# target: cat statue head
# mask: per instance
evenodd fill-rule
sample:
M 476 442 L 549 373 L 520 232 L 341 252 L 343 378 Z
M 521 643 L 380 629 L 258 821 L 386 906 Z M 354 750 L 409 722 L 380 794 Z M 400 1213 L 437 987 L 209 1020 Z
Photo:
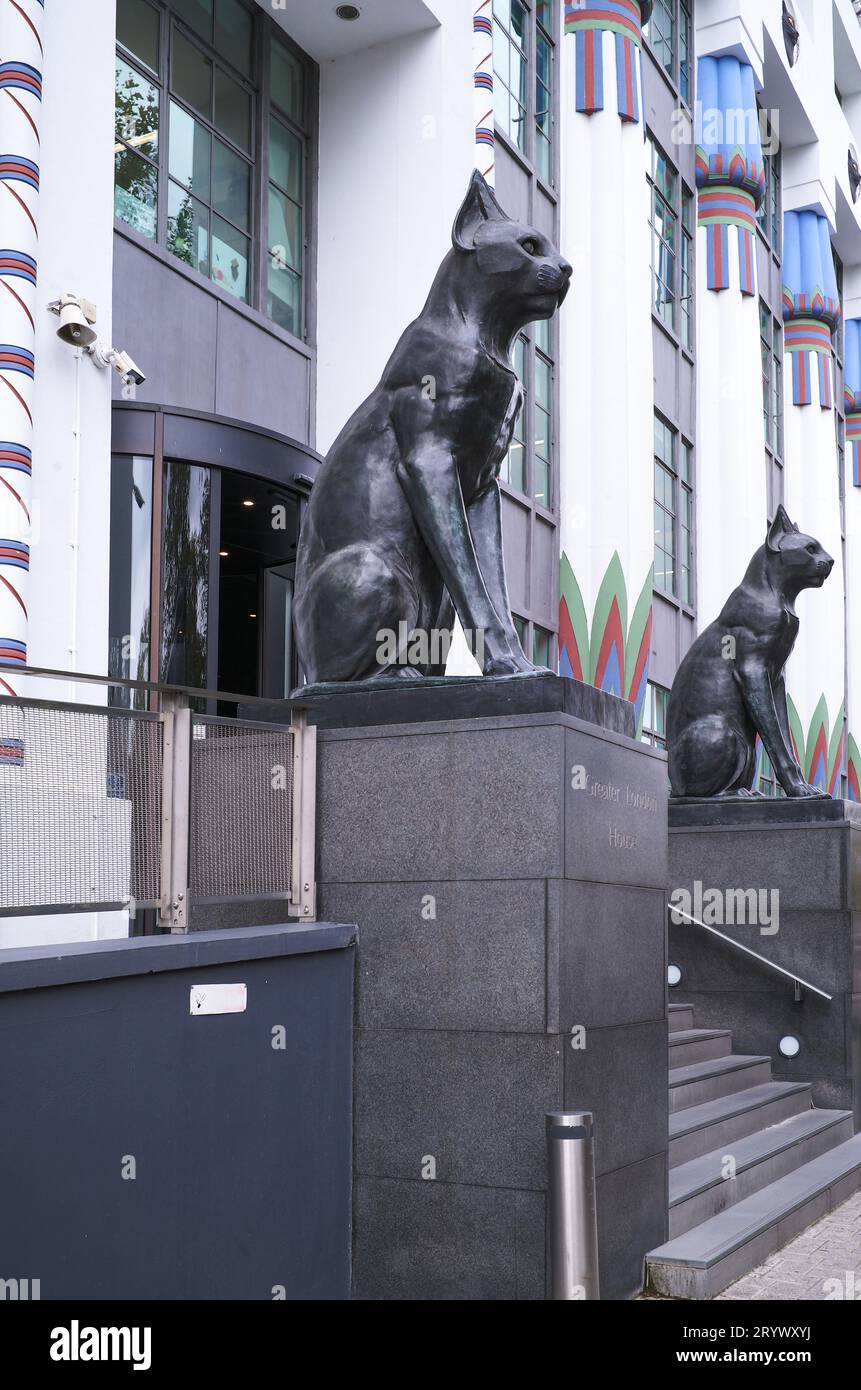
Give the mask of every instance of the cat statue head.
M 512 219 L 504 211 L 480 172 L 474 170 L 466 196 L 456 216 L 452 232 L 453 250 L 475 289 L 478 304 L 486 311 L 494 302 L 502 306 L 515 331 L 533 321 L 552 317 L 566 296 L 573 268 L 559 253 L 545 235 L 535 228 Z
M 780 590 L 795 595 L 803 589 L 821 587 L 833 569 L 834 561 L 815 538 L 801 532 L 796 524 L 791 521 L 784 507 L 780 504 L 768 532 L 765 545 L 767 563 L 770 576 Z

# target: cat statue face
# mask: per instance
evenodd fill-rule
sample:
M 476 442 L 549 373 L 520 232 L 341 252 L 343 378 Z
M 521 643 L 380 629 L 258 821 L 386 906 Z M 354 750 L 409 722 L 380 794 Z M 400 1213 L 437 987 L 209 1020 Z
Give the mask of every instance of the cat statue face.
M 815 538 L 800 532 L 798 526 L 790 520 L 785 508 L 780 505 L 767 535 L 766 549 L 770 570 L 778 572 L 782 588 L 796 593 L 806 588 L 820 588 L 833 569 L 834 561 Z
M 552 317 L 566 296 L 573 269 L 539 230 L 507 217 L 480 172 L 474 171 L 466 197 L 456 217 L 452 234 L 454 252 L 470 258 L 473 276 L 488 297 L 504 297 L 508 310 L 521 326 L 533 321 Z

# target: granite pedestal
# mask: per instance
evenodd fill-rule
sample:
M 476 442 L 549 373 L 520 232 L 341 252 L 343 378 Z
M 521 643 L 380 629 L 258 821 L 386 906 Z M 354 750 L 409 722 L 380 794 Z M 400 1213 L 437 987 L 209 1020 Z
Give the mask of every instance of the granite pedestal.
M 829 1001 L 804 988 L 796 1001 L 793 983 L 695 926 L 669 925 L 670 960 L 682 969 L 682 981 L 671 993 L 694 1007 L 696 1026 L 732 1028 L 735 1052 L 772 1057 L 774 1079 L 812 1081 L 814 1101 L 819 1107 L 854 1110 L 856 1130 L 861 1124 L 861 806 L 837 800 L 778 800 L 742 802 L 670 801 L 670 866 L 672 887 L 685 889 L 707 904 L 707 890 L 717 888 L 717 922 L 704 912 L 691 912 L 721 932 L 834 997 Z M 739 922 L 740 889 L 762 892 L 768 920 L 750 921 L 750 909 Z M 777 1044 L 788 1033 L 800 1038 L 801 1050 L 793 1060 L 780 1055 Z
M 320 913 L 359 925 L 355 1079 L 354 1296 L 361 1299 L 543 1299 L 548 1295 L 544 1113 L 556 1108 L 594 1110 L 602 1297 L 626 1299 L 640 1290 L 645 1252 L 665 1240 L 667 1211 L 666 832 L 667 773 L 664 755 L 634 741 L 631 706 L 571 681 L 547 677 L 503 682 L 472 681 L 308 696 L 309 717 L 318 721 L 318 885 Z

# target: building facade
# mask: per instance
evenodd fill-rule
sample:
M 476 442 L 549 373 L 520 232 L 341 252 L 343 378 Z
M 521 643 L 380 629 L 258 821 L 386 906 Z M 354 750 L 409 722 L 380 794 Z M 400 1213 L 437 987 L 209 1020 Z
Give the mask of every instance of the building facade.
M 474 166 L 483 170 L 505 210 L 551 236 L 574 266 L 572 289 L 558 317 L 523 332 L 513 350 L 526 401 L 501 477 L 509 595 L 523 647 L 531 659 L 633 700 L 643 738 L 662 747 L 668 694 L 679 660 L 737 582 L 780 503 L 836 557 L 826 590 L 800 598 L 801 635 L 788 678 L 793 737 L 809 781 L 858 800 L 861 726 L 861 299 L 861 23 L 850 0 L 363 0 L 356 5 L 290 0 L 9 0 L 0 6 L 0 318 L 0 678 L 7 694 L 72 701 L 102 700 L 75 673 L 148 680 L 232 695 L 283 697 L 299 678 L 290 630 L 293 572 L 301 514 L 324 452 L 377 379 L 403 327 L 420 311 Z M 58 331 L 64 296 L 78 297 L 93 352 Z M 27 750 L 12 736 L 0 748 L 0 777 L 13 786 Z M 44 918 L 27 926 L 50 940 L 83 934 L 82 920 Z M 97 935 L 127 930 L 123 914 L 93 913 L 86 929 Z M 773 773 L 762 755 L 756 784 L 776 795 Z M 229 716 L 237 703 L 206 697 L 207 708 Z M 6 920 L 0 944 L 13 944 L 20 928 Z M 26 676 L 27 666 L 58 673 L 50 681 Z

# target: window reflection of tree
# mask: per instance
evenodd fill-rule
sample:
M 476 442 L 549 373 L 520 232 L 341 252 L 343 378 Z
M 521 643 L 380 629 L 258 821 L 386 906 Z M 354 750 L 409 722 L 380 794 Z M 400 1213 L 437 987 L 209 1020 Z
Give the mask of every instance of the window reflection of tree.
M 125 64 L 118 61 L 116 87 L 116 129 L 118 141 L 115 147 L 116 161 L 116 184 L 147 209 L 155 204 L 157 177 L 155 167 L 139 157 L 141 153 L 153 159 L 157 154 L 159 115 L 159 93 L 155 87 L 141 78 Z
M 169 683 L 205 687 L 207 682 L 207 634 L 209 586 L 210 478 L 208 469 L 169 463 L 166 471 L 162 568 L 162 618 L 161 657 L 162 679 Z

